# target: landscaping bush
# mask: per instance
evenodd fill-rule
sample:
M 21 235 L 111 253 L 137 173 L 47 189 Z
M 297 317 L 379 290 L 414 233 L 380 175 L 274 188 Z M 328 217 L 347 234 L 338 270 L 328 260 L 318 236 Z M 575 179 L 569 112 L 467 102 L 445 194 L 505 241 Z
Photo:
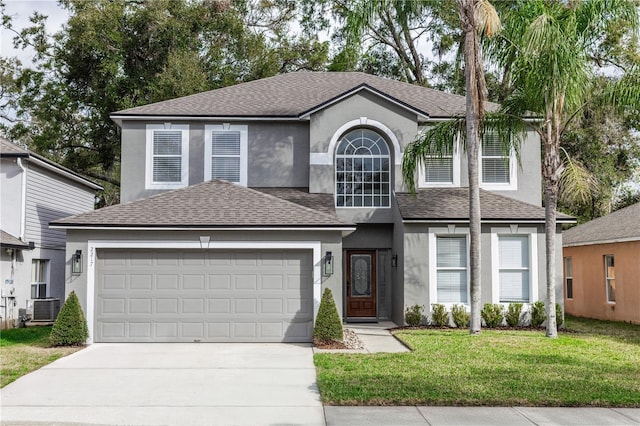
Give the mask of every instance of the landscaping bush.
M 484 305 L 481 311 L 481 316 L 485 323 L 488 328 L 494 328 L 498 326 L 502 322 L 503 318 L 503 308 L 501 304 L 492 304 L 488 303 Z
M 431 320 L 433 325 L 439 327 L 443 327 L 448 325 L 448 314 L 444 305 L 440 304 L 432 304 L 432 309 Z
M 546 319 L 545 307 L 543 301 L 536 301 L 531 307 L 531 327 L 537 328 L 541 326 Z
M 564 321 L 563 313 L 560 304 L 556 303 L 556 317 L 557 329 L 560 329 Z
M 469 323 L 470 319 L 470 313 L 468 313 L 463 305 L 453 304 L 451 312 L 451 316 L 454 323 L 458 328 L 467 327 Z
M 506 321 L 508 325 L 512 327 L 516 327 L 519 325 L 523 304 L 521 303 L 509 303 L 508 310 L 505 316 Z
M 421 305 L 416 304 L 405 308 L 405 322 L 408 324 L 406 325 L 415 327 L 419 326 L 422 320 L 423 314 L 425 307 Z
M 63 305 L 51 330 L 50 339 L 53 346 L 77 346 L 84 345 L 88 337 L 88 326 L 79 301 L 73 290 Z
M 313 335 L 314 342 L 319 343 L 328 343 L 334 341 L 342 341 L 344 337 L 342 322 L 340 318 L 330 289 L 326 287 L 322 296 L 314 328 Z

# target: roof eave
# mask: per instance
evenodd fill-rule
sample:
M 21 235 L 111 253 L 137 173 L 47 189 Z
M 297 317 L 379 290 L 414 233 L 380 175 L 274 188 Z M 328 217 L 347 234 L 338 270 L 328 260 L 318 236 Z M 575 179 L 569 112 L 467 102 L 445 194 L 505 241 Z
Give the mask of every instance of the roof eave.
M 111 224 L 107 225 L 89 224 L 63 224 L 49 223 L 50 229 L 85 230 L 113 230 L 170 231 L 206 230 L 219 231 L 233 230 L 237 231 L 246 230 L 260 231 L 265 230 L 269 231 L 274 230 L 302 230 L 309 231 L 313 230 L 324 231 L 328 231 L 332 230 L 339 231 L 356 231 L 355 225 L 336 224 L 330 225 L 222 225 L 218 226 L 214 225 L 186 225 L 182 226 L 152 225 L 133 225 Z
M 403 223 L 469 223 L 469 218 L 403 218 Z M 535 218 L 531 219 L 521 218 L 484 218 L 480 220 L 483 223 L 537 223 L 545 224 L 545 218 Z M 575 219 L 558 219 L 556 223 L 575 223 Z

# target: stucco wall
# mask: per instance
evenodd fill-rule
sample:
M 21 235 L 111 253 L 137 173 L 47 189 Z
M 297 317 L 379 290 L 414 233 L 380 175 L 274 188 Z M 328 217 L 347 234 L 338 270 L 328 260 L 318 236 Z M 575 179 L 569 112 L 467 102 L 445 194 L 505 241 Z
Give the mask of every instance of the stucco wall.
M 569 299 L 565 296 L 564 302 L 567 313 L 577 316 L 616 321 L 626 321 L 640 324 L 640 241 L 567 247 L 563 248 L 563 256 L 572 258 L 573 280 L 573 298 Z M 604 259 L 604 255 L 613 255 L 615 262 L 615 272 L 616 284 L 615 293 L 616 303 L 607 303 Z
M 248 187 L 308 187 L 309 165 L 309 141 L 308 122 L 234 122 L 234 124 L 246 124 L 248 128 Z M 146 125 L 152 122 L 124 121 L 122 128 L 121 202 L 128 202 L 168 190 L 145 190 L 146 146 Z M 204 181 L 204 130 L 206 124 L 221 124 L 221 122 L 175 121 L 171 124 L 189 124 L 189 186 Z

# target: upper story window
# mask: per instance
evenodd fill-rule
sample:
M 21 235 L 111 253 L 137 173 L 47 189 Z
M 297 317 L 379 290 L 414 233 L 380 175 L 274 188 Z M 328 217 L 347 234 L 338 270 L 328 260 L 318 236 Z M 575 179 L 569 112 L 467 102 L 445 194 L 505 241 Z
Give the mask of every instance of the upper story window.
M 486 133 L 483 137 L 483 142 L 481 152 L 480 171 L 482 187 L 486 189 L 492 189 L 513 190 L 517 189 L 517 170 L 516 166 L 517 162 L 513 152 L 506 156 L 504 152 L 497 134 L 493 133 Z
M 460 160 L 457 142 L 454 142 L 453 148 L 450 154 L 439 156 L 437 155 L 429 156 L 421 166 L 419 172 L 420 174 L 419 187 L 435 187 L 460 186 Z
M 377 133 L 369 129 L 356 129 L 346 134 L 340 141 L 337 147 L 336 154 L 336 207 L 390 207 L 390 183 L 391 179 L 390 166 L 390 153 L 386 141 Z
M 226 123 L 221 125 L 205 125 L 205 180 L 221 179 L 247 186 L 247 167 L 248 133 L 246 125 L 231 125 Z
M 188 137 L 189 129 L 188 125 L 173 125 L 169 123 L 146 125 L 146 152 L 147 164 L 145 176 L 146 189 L 173 189 L 188 186 L 189 171 L 188 173 L 189 150 Z

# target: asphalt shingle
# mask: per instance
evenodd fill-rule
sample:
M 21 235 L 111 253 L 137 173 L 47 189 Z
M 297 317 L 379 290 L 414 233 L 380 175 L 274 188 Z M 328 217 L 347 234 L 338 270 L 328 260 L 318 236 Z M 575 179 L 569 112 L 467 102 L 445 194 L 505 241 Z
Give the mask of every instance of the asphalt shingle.
M 612 242 L 622 240 L 628 241 L 633 240 L 640 240 L 640 203 L 635 204 L 577 226 L 563 232 L 563 246 L 581 245 L 595 243 Z
M 50 224 L 71 227 L 90 226 L 101 227 L 240 227 L 349 227 L 354 226 L 339 219 L 334 215 L 314 210 L 249 188 L 219 180 L 214 180 L 127 203 L 108 207 L 93 211 L 57 220 Z
M 0 229 L 0 246 L 8 248 L 18 248 L 22 249 L 29 248 L 29 244 L 24 242 L 18 238 Z
M 468 188 L 429 188 L 418 190 L 415 196 L 408 193 L 397 193 L 396 197 L 403 220 L 468 220 L 469 210 Z M 490 192 L 482 190 L 480 192 L 481 214 L 483 220 L 544 220 L 545 216 L 544 208 Z M 573 218 L 559 212 L 557 217 L 560 222 L 566 221 L 571 222 Z
M 465 100 L 463 96 L 445 93 L 437 90 L 358 72 L 295 72 L 235 85 L 188 96 L 115 112 L 112 116 L 170 116 L 258 117 L 288 117 L 297 118 L 344 95 L 361 87 L 365 87 L 375 92 L 383 94 L 397 102 L 430 117 L 447 117 L 464 113 L 465 109 Z M 490 110 L 499 108 L 497 104 L 490 103 L 486 106 Z

